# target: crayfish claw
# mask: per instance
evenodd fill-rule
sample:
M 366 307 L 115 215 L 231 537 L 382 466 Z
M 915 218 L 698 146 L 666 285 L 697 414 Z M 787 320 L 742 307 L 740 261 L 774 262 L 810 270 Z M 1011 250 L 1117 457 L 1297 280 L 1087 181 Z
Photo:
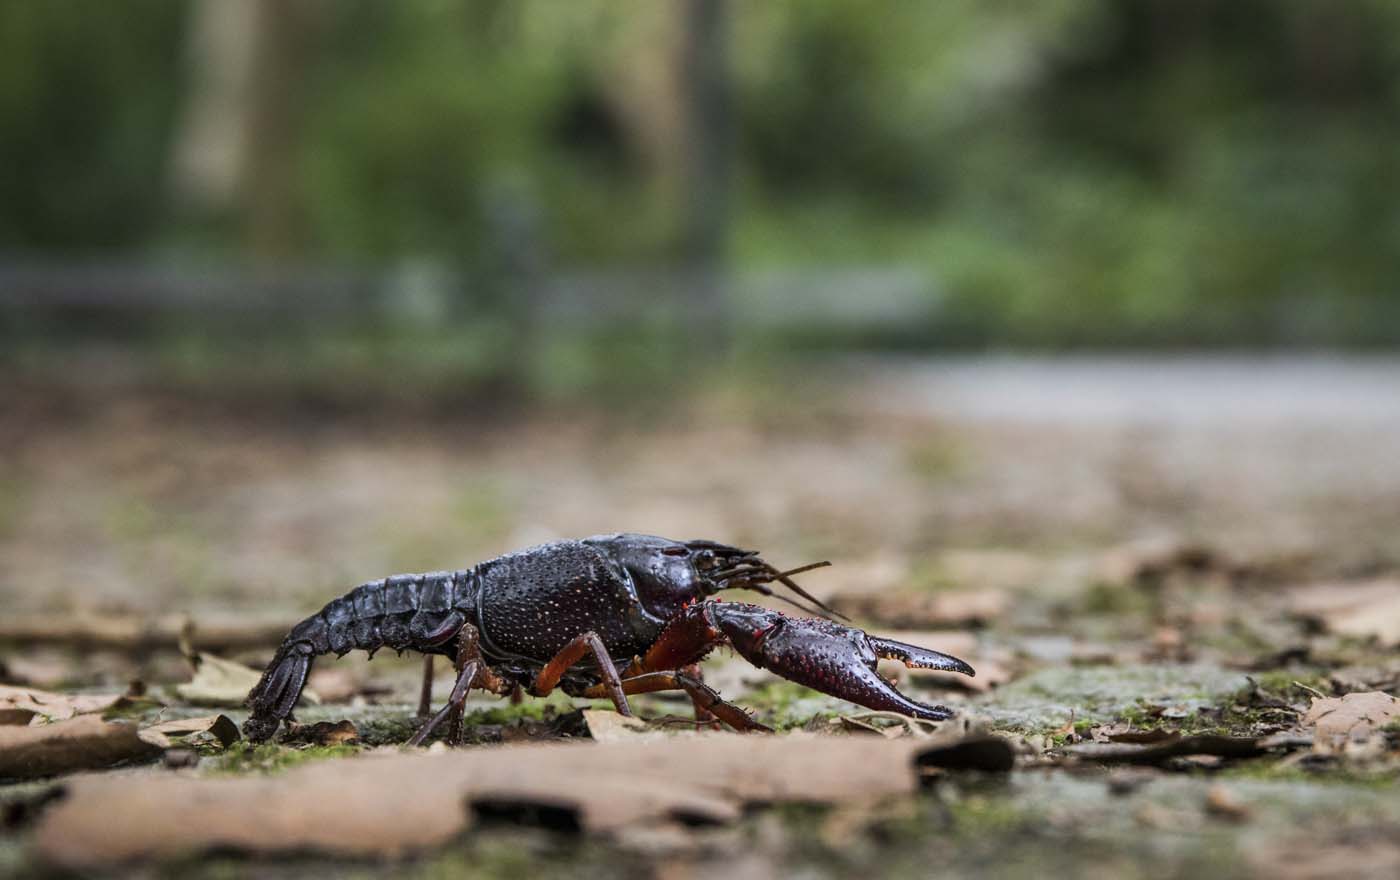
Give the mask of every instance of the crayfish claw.
M 929 669 L 956 672 L 970 677 L 975 676 L 975 670 L 968 663 L 954 656 L 894 640 L 873 636 L 867 636 L 870 646 L 880 658 L 898 660 L 908 668 Z
M 948 707 L 920 703 L 904 695 L 878 674 L 877 665 L 881 657 L 897 659 L 912 667 L 950 670 L 972 675 L 973 668 L 956 657 L 889 639 L 869 636 L 865 632 L 824 619 L 790 617 L 767 608 L 739 603 L 712 603 L 707 610 L 712 625 L 726 636 L 735 650 L 756 666 L 766 668 L 794 682 L 877 711 L 891 711 L 926 720 L 946 720 L 954 714 Z

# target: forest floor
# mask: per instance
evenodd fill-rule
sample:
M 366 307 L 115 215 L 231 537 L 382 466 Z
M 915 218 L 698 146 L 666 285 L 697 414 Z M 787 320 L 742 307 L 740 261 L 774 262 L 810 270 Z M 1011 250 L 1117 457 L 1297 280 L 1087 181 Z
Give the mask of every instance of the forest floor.
M 724 379 L 676 404 L 554 406 L 525 413 L 265 409 L 157 393 L 85 394 L 23 388 L 0 407 L 0 778 L 0 876 L 66 869 L 146 876 L 335 875 L 668 877 L 1066 875 L 1270 877 L 1397 876 L 1400 848 L 1400 360 L 1283 359 L 871 360 Z M 298 710 L 301 741 L 251 747 L 233 737 L 249 675 L 268 660 L 277 633 L 354 584 L 390 573 L 459 567 L 543 540 L 632 530 L 757 547 L 781 567 L 831 559 L 802 584 L 870 629 L 964 657 L 979 671 L 974 679 L 885 668 L 911 696 L 957 709 L 955 722 L 913 725 L 799 688 L 722 652 L 706 662 L 707 681 L 780 732 L 761 741 L 679 724 L 689 705 L 657 695 L 636 701 L 643 724 L 626 724 L 590 701 L 470 699 L 465 749 L 408 750 L 422 662 L 411 656 L 321 660 L 310 683 L 320 702 Z M 450 689 L 450 669 L 438 663 L 437 695 Z

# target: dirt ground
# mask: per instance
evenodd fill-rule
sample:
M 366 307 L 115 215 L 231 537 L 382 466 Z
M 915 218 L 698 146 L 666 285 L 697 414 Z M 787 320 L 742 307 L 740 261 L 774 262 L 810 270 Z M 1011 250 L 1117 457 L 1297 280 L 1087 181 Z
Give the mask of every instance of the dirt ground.
M 459 567 L 542 540 L 632 530 L 757 547 L 781 566 L 829 558 L 834 567 L 806 574 L 802 583 L 873 630 L 909 633 L 978 667 L 971 684 L 889 670 L 916 697 L 956 707 L 967 730 L 1003 741 L 1016 757 L 1009 773 L 949 768 L 925 779 L 917 794 L 746 805 L 741 820 L 623 833 L 524 820 L 475 826 L 443 844 L 388 861 L 302 851 L 254 857 L 218 846 L 213 860 L 138 861 L 142 875 L 402 874 L 408 876 L 729 876 L 1044 876 L 1395 876 L 1400 870 L 1400 721 L 1372 697 L 1364 724 L 1319 720 L 1354 695 L 1400 693 L 1400 360 L 1315 358 L 854 360 L 717 381 L 671 406 L 554 406 L 510 415 L 352 411 L 324 417 L 146 393 L 78 397 L 61 405 L 25 394 L 0 407 L 0 605 L 11 620 L 187 618 L 292 622 L 359 582 L 391 573 Z M 416 696 L 417 660 L 323 661 L 312 683 L 327 699 L 298 713 L 302 722 L 352 720 L 358 741 L 305 747 L 197 744 L 198 767 L 170 770 L 170 758 L 110 773 L 147 777 L 278 779 L 324 760 L 354 766 L 403 740 Z M 180 652 L 21 637 L 0 646 L 0 681 L 64 694 L 118 692 L 137 679 L 164 707 L 134 714 L 140 722 L 209 714 L 167 688 L 191 677 Z M 899 725 L 716 656 L 706 670 L 712 684 L 786 735 L 887 740 L 942 734 Z M 567 736 L 605 738 L 563 699 L 511 705 L 473 696 L 469 739 L 510 744 Z M 63 777 L 0 786 L 6 817 L 0 872 L 42 871 L 54 855 L 35 842 Z M 687 706 L 657 698 L 639 703 L 643 717 L 686 714 Z M 226 653 L 256 667 L 270 646 L 246 645 Z M 616 733 L 653 749 L 655 730 Z M 234 702 L 216 710 L 242 722 Z

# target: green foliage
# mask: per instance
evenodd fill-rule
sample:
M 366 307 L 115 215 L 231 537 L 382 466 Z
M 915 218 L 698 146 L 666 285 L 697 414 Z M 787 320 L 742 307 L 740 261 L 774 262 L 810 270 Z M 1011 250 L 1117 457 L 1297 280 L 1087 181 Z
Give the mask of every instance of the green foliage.
M 739 269 L 808 264 L 905 264 L 923 271 L 943 310 L 903 335 L 911 340 L 1034 345 L 1394 342 L 1400 307 L 1391 287 L 1400 270 L 1395 98 L 1400 75 L 1400 6 L 1378 0 L 1333 5 L 1299 0 L 1211 0 L 1180 9 L 1161 0 L 1066 0 L 1037 4 L 905 4 L 873 14 L 858 2 L 733 4 L 729 7 L 738 182 L 730 235 Z M 684 207 L 683 135 L 667 70 L 683 18 L 670 4 L 476 0 L 318 4 L 295 99 L 289 207 L 296 233 L 289 257 L 381 267 L 426 256 L 486 279 L 481 296 L 511 299 L 488 282 L 534 264 L 650 263 L 673 253 Z M 118 6 L 60 1 L 0 6 L 0 163 L 13 172 L 0 179 L 0 248 L 55 252 L 192 243 L 189 221 L 167 205 L 169 151 L 190 77 L 190 0 L 143 0 Z M 215 250 L 242 246 L 237 223 L 211 231 Z M 548 356 L 587 362 L 565 344 Z
M 142 246 L 158 233 L 167 148 L 181 79 L 181 38 L 186 4 L 177 0 L 139 0 L 112 5 L 57 0 L 48 3 L 0 3 L 0 130 L 0 169 L 0 247 L 63 250 Z

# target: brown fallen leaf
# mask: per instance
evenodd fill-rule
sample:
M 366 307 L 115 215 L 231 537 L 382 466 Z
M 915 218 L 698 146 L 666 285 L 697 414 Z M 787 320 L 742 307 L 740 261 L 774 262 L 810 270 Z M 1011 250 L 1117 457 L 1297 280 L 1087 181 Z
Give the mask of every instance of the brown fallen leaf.
M 71 771 L 107 767 L 121 762 L 153 757 L 163 751 L 159 736 L 143 738 L 135 725 L 123 722 L 106 721 L 92 714 L 44 725 L 25 727 L 0 727 L 0 777 L 24 779 L 48 776 Z
M 0 710 L 18 710 L 31 713 L 31 718 L 36 716 L 47 721 L 65 720 L 78 715 L 104 712 L 116 706 L 123 698 L 123 694 L 60 694 L 27 687 L 0 685 Z
M 294 724 L 282 740 L 284 744 L 300 744 L 325 746 L 350 744 L 359 742 L 358 730 L 350 720 L 342 720 L 337 722 L 323 721 L 310 724 Z
M 926 747 L 917 740 L 789 734 L 769 737 L 699 736 L 614 744 L 554 743 L 450 751 L 440 754 L 379 754 L 304 765 L 274 776 L 219 778 L 150 777 L 119 779 L 95 775 L 72 780 L 68 796 L 41 815 L 33 836 L 35 850 L 47 862 L 76 870 L 132 860 L 186 856 L 217 848 L 263 853 L 313 850 L 332 854 L 394 856 L 444 843 L 471 825 L 478 813 L 498 817 L 545 816 L 583 830 L 604 831 L 676 821 L 733 822 L 741 818 L 744 804 L 782 802 L 839 803 L 857 796 L 875 798 L 913 792 L 918 784 L 912 763 Z
M 27 726 L 37 715 L 36 711 L 26 708 L 7 707 L 9 708 L 0 708 L 0 725 L 8 725 Z
M 1129 722 L 1117 722 L 1112 724 L 1092 726 L 1089 731 L 1089 739 L 1096 743 L 1111 743 L 1152 744 L 1179 737 L 1178 733 L 1161 729 L 1135 730 Z
M 1349 745 L 1366 741 L 1380 728 L 1400 717 L 1400 700 L 1383 692 L 1349 693 L 1341 697 L 1314 698 L 1310 707 L 1301 720 L 1302 726 L 1315 728 L 1314 750 L 1326 753 L 1342 751 Z
M 865 712 L 852 715 L 843 715 L 831 720 L 852 733 L 877 735 L 892 739 L 908 736 L 928 735 L 918 725 L 925 723 L 899 714 L 887 712 Z
M 148 726 L 144 730 L 157 732 L 173 739 L 198 738 L 202 735 L 226 748 L 242 738 L 237 725 L 227 715 L 218 714 L 193 718 L 171 720 Z
M 1288 595 L 1287 603 L 1292 614 L 1320 625 L 1330 632 L 1364 638 L 1375 637 L 1387 646 L 1400 645 L 1400 579 L 1390 577 L 1356 582 L 1314 584 L 1294 589 Z
M 649 724 L 643 718 L 623 716 L 612 710 L 583 709 L 582 713 L 590 734 L 595 741 L 602 743 L 633 742 L 640 740 L 663 738 L 669 734 Z
M 260 672 L 244 665 L 212 654 L 200 652 L 189 655 L 188 660 L 195 669 L 191 682 L 175 685 L 174 691 L 182 700 L 193 705 L 216 707 L 237 707 L 243 704 L 249 692 L 262 676 Z M 320 702 L 316 694 L 309 688 L 302 693 L 302 699 L 308 703 L 315 704 Z

